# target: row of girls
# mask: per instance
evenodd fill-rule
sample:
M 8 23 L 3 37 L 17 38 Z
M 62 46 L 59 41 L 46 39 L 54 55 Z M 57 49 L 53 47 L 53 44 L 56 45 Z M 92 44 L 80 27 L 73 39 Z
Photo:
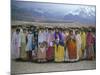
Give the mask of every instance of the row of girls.
M 58 62 L 72 62 L 84 59 L 89 60 L 91 59 L 92 61 L 95 57 L 95 50 L 96 52 L 95 45 L 95 32 L 90 29 L 85 30 L 85 28 L 75 29 L 70 29 L 66 28 L 68 29 L 54 28 L 40 28 L 38 29 L 34 27 L 31 27 L 27 29 L 21 28 L 17 28 L 15 32 L 13 29 L 11 41 L 12 45 L 11 44 L 12 52 L 11 50 L 12 58 L 15 59 L 20 60 L 18 59 L 30 61 L 45 62 L 51 61 Z

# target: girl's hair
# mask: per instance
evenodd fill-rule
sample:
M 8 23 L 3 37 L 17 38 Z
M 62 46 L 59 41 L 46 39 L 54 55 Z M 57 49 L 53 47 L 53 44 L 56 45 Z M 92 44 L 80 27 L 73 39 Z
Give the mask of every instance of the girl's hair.
M 19 30 L 17 27 L 16 32 L 20 32 L 20 28 Z
M 30 30 L 32 29 L 28 29 L 28 32 L 32 31 Z

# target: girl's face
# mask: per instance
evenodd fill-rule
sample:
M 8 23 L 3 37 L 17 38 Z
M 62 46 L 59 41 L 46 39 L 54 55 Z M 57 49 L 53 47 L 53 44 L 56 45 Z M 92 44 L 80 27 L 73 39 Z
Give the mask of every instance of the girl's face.
M 23 33 L 26 33 L 26 30 L 23 30 Z
M 17 30 L 16 33 L 19 34 L 20 30 Z
M 30 34 L 33 32 L 29 31 L 29 35 Z
M 49 29 L 44 30 L 47 32 L 48 30 Z
M 58 32 L 58 29 L 54 30 L 57 32 Z
M 41 32 L 43 32 L 43 29 L 41 29 Z
M 51 32 L 51 30 L 48 31 Z
M 73 33 L 73 31 L 70 31 L 70 35 L 74 34 Z

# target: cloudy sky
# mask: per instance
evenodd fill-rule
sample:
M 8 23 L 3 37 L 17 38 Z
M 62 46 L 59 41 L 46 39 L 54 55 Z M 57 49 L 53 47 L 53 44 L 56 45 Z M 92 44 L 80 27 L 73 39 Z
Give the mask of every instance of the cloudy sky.
M 95 24 L 95 20 L 96 14 L 95 15 L 96 11 L 96 7 L 91 5 L 92 6 L 86 5 L 78 5 L 62 4 L 46 3 L 35 2 L 31 2 L 17 1 L 12 1 L 11 8 L 12 15 L 12 19 L 28 20 L 29 22 L 29 20 L 33 21 L 31 20 L 35 21 L 39 20 L 40 21 L 58 21 L 56 20 L 61 21 L 67 21 L 69 20 L 76 21 L 84 23 L 90 23 Z

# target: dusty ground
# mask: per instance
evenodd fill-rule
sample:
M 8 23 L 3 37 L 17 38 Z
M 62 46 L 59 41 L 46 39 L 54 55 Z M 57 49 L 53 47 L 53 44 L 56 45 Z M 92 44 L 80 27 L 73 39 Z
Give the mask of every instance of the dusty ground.
M 89 61 L 83 60 L 85 61 L 81 61 L 72 63 L 39 63 L 25 62 L 20 62 L 12 61 L 11 66 L 11 73 L 29 73 L 44 72 L 59 71 L 66 71 L 75 70 L 90 69 L 95 69 L 96 67 L 96 61 Z

